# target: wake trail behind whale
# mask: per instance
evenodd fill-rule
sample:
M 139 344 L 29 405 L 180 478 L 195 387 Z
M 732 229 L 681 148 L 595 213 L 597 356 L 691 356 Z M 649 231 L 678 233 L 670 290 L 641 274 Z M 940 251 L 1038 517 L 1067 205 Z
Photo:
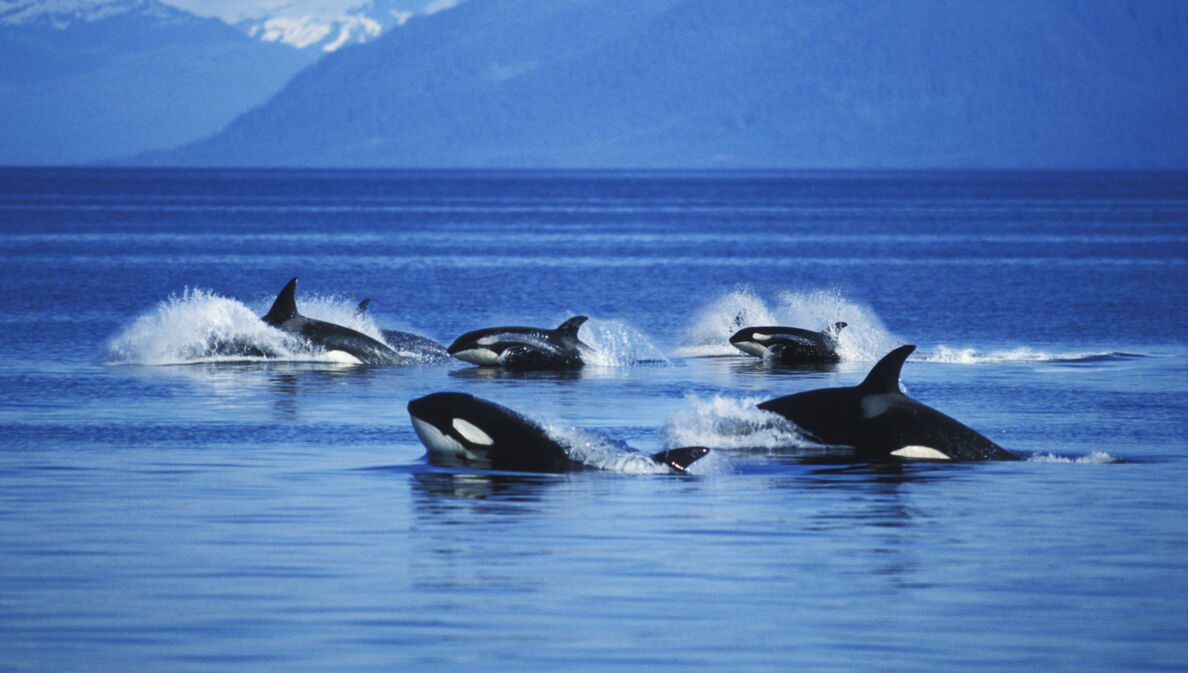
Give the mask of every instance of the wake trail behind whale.
M 1092 352 L 1054 353 L 1026 347 L 986 351 L 980 351 L 974 348 L 956 348 L 940 345 L 929 351 L 918 351 L 914 359 L 921 361 L 951 364 L 1002 364 L 1025 363 L 1088 363 L 1118 361 L 1148 357 L 1142 354 L 1116 351 Z

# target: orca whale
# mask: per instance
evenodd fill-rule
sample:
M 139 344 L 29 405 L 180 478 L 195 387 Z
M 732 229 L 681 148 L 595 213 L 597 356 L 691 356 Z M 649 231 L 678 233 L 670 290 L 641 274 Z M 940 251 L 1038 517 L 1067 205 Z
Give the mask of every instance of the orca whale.
M 766 360 L 788 364 L 809 364 L 839 362 L 840 358 L 837 353 L 837 334 L 848 325 L 844 322 L 836 322 L 827 331 L 819 332 L 792 327 L 770 326 L 748 327 L 741 329 L 730 337 L 729 342 L 743 352 Z
M 382 329 L 380 331 L 385 343 L 402 356 L 425 362 L 443 362 L 449 359 L 449 354 L 444 346 L 429 338 L 412 333 L 394 330 Z M 365 315 L 372 300 L 367 298 L 359 303 L 356 311 L 357 315 Z
M 294 277 L 279 293 L 268 313 L 262 317 L 263 321 L 286 332 L 303 338 L 346 362 L 366 364 L 402 364 L 405 360 L 392 348 L 362 333 L 340 325 L 306 317 L 300 314 L 295 303 L 295 291 L 298 279 Z
M 584 316 L 576 316 L 567 320 L 555 329 L 524 327 L 498 327 L 475 330 L 459 336 L 447 350 L 450 355 L 467 362 L 482 366 L 501 366 L 509 369 L 530 370 L 575 369 L 584 366 L 582 355 L 591 349 L 577 338 L 578 330 L 588 318 Z
M 915 349 L 915 345 L 904 345 L 890 352 L 873 367 L 863 382 L 856 386 L 811 390 L 774 399 L 759 404 L 758 408 L 782 415 L 825 444 L 853 447 L 856 457 L 873 460 L 911 459 L 967 461 L 990 460 L 1013 460 L 1017 457 L 970 428 L 936 410 L 906 396 L 899 389 L 900 372 L 905 360 Z
M 588 465 L 572 459 L 566 449 L 537 423 L 505 407 L 466 393 L 438 392 L 410 401 L 407 406 L 415 432 L 426 447 L 430 464 L 510 471 L 555 473 L 593 469 Z M 676 473 L 685 473 L 689 465 L 709 452 L 706 447 L 685 447 L 660 452 L 652 455 L 643 454 L 660 466 L 666 466 Z

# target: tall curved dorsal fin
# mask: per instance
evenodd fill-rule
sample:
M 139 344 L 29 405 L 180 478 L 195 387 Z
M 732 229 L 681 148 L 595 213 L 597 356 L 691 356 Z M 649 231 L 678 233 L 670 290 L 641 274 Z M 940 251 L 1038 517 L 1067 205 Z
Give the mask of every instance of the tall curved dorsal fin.
M 571 318 L 565 321 L 554 330 L 556 333 L 576 339 L 580 326 L 588 320 L 588 317 L 579 315 Z
M 279 293 L 270 310 L 262 319 L 267 323 L 273 325 L 280 325 L 286 321 L 300 316 L 295 303 L 295 291 L 298 278 L 294 277 Z
M 871 370 L 859 387 L 869 394 L 899 392 L 899 381 L 901 369 L 906 359 L 915 349 L 916 345 L 906 345 L 893 350 L 881 359 Z

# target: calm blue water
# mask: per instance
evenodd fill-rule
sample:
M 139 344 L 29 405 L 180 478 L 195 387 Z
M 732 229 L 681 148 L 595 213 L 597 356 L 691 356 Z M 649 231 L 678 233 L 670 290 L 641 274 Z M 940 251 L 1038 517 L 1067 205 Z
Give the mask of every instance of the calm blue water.
M 0 170 L 0 671 L 783 670 L 1181 670 L 1188 655 L 1188 174 L 1069 173 L 615 174 L 41 170 Z M 578 374 L 493 375 L 465 365 L 342 368 L 297 351 L 281 362 L 222 363 L 203 348 L 212 335 L 267 339 L 255 318 L 293 275 L 303 313 L 371 330 L 410 330 L 447 343 L 466 330 L 498 324 L 554 325 L 578 312 L 592 317 L 580 334 L 598 350 L 598 364 Z M 901 382 L 910 395 L 956 417 L 1027 460 L 1014 463 L 873 467 L 806 463 L 795 437 L 765 423 L 754 403 L 798 390 L 856 383 L 882 354 L 901 343 L 918 344 Z M 698 442 L 717 448 L 696 477 L 590 472 L 556 476 L 501 475 L 428 467 L 404 409 L 408 400 L 438 390 L 470 391 L 557 427 L 591 429 L 645 451 Z M 821 372 L 770 368 L 724 344 L 736 320 L 818 327 L 843 319 L 842 364 Z M 353 315 L 361 298 L 374 298 L 369 316 Z

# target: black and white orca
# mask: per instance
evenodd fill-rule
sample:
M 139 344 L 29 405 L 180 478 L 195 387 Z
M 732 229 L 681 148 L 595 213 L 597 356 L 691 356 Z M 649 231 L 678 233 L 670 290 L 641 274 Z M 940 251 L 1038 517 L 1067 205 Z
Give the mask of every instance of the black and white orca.
M 532 370 L 576 369 L 584 365 L 583 354 L 591 351 L 590 347 L 578 339 L 579 327 L 589 319 L 585 316 L 576 316 L 567 320 L 555 329 L 527 327 L 498 327 L 475 330 L 458 337 L 448 349 L 449 354 L 464 361 L 481 366 L 501 366 L 509 369 Z
M 555 473 L 591 469 L 589 465 L 573 460 L 565 448 L 537 423 L 505 407 L 465 393 L 439 392 L 410 401 L 407 406 L 416 433 L 426 447 L 430 464 L 510 471 Z M 676 473 L 685 473 L 689 465 L 708 453 L 709 449 L 702 447 L 683 447 L 646 456 L 658 465 L 666 466 Z
M 383 343 L 357 331 L 340 325 L 306 317 L 300 314 L 295 303 L 295 292 L 297 280 L 295 276 L 279 293 L 268 313 L 262 318 L 266 323 L 291 334 L 301 337 L 316 346 L 326 351 L 328 355 L 347 363 L 358 364 L 401 364 L 405 361 L 395 350 Z
M 828 445 L 853 447 L 856 457 L 871 460 L 905 459 L 970 461 L 987 460 L 1013 460 L 1017 457 L 970 428 L 932 408 L 912 399 L 900 392 L 899 383 L 901 369 L 906 359 L 915 349 L 915 345 L 905 345 L 892 351 L 875 365 L 862 383 L 853 387 L 828 388 L 803 392 L 763 402 L 757 407 L 784 416 L 816 439 Z
M 848 325 L 844 322 L 836 322 L 827 331 L 819 332 L 792 327 L 772 326 L 746 327 L 738 331 L 730 337 L 730 343 L 743 352 L 766 360 L 786 364 L 810 364 L 838 362 L 840 359 L 837 353 L 837 334 Z
M 443 362 L 450 359 L 449 353 L 444 346 L 429 338 L 412 333 L 394 330 L 380 329 L 383 341 L 402 356 L 423 362 Z M 357 314 L 365 315 L 372 300 L 367 298 L 360 302 L 357 308 Z

